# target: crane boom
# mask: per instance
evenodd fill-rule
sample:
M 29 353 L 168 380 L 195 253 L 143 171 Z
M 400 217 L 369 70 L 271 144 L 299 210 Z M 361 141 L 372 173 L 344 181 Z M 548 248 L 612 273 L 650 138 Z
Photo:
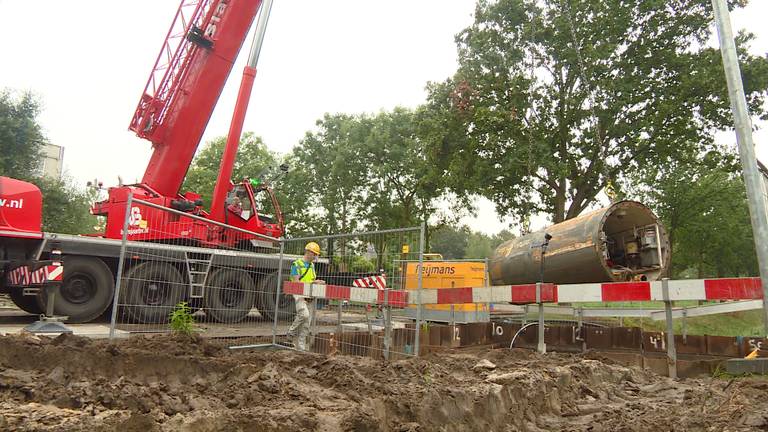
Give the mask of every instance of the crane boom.
M 108 188 L 108 199 L 94 203 L 91 209 L 92 214 L 106 217 L 105 238 L 123 238 L 125 218 L 134 212 L 141 215 L 140 220 L 153 220 L 153 235 L 147 236 L 141 230 L 127 233 L 131 240 L 168 242 L 173 241 L 229 247 L 235 242 L 246 242 L 254 246 L 260 241 L 258 236 L 279 237 L 284 233 L 284 217 L 270 184 L 244 179 L 234 186 L 230 179 L 255 73 L 254 52 L 244 72 L 212 204 L 216 214 L 206 213 L 200 194 L 193 191 L 179 191 L 212 113 L 243 43 L 260 8 L 267 9 L 260 19 L 256 31 L 255 48 L 260 49 L 272 0 L 180 0 L 181 2 L 143 92 L 129 128 L 153 143 L 153 152 L 141 183 Z M 212 225 L 207 226 L 199 221 L 193 223 L 200 229 L 190 229 L 191 221 L 165 212 L 161 208 L 169 208 L 227 224 L 254 233 L 251 237 L 234 239 Z M 143 208 L 139 205 L 125 210 L 132 197 L 156 206 Z M 238 209 L 227 205 L 234 202 L 242 204 Z
M 178 192 L 236 58 L 261 4 L 261 0 L 182 0 L 156 61 L 134 114 L 129 128 L 139 136 L 153 142 L 153 153 L 141 182 L 163 196 L 175 196 Z
M 234 162 L 241 135 L 250 96 L 256 72 L 256 67 L 264 38 L 273 0 L 263 0 L 262 10 L 259 16 L 254 34 L 254 38 L 247 64 L 244 69 L 240 87 L 224 150 L 211 204 L 211 218 L 220 221 L 225 221 L 224 208 L 225 197 L 230 185 Z

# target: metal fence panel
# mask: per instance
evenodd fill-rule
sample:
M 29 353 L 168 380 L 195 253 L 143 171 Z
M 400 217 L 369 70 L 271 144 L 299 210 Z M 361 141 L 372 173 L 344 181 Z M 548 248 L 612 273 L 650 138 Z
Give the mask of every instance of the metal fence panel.
M 276 342 L 297 347 L 303 343 L 301 329 L 303 318 L 296 316 L 304 314 L 302 305 L 297 307 L 296 303 L 306 301 L 309 314 L 309 325 L 305 349 L 324 354 L 345 354 L 393 359 L 417 354 L 416 322 L 411 318 L 397 316 L 391 307 L 378 305 L 355 300 L 301 299 L 282 294 L 276 320 Z M 321 261 L 316 266 L 318 280 L 323 281 L 329 286 L 352 287 L 367 287 L 378 290 L 385 300 L 390 290 L 402 290 L 405 286 L 403 269 L 398 265 L 398 260 L 417 260 L 422 250 L 421 228 L 408 228 L 394 230 L 289 239 L 284 241 L 284 254 L 294 256 L 303 255 L 307 242 L 317 242 L 322 249 Z
M 327 354 L 346 354 L 392 359 L 417 354 L 419 321 L 394 313 L 391 306 L 382 306 L 373 301 L 353 297 L 348 300 L 304 299 L 283 293 L 283 284 L 290 279 L 291 265 L 304 256 L 306 244 L 311 241 L 319 243 L 322 253 L 316 264 L 318 281 L 338 287 L 364 287 L 384 300 L 392 290 L 402 290 L 405 286 L 405 272 L 399 262 L 420 260 L 423 250 L 423 227 L 292 239 L 274 239 L 229 225 L 214 223 L 199 217 L 129 197 L 126 210 L 110 329 L 111 337 L 118 330 L 133 333 L 166 333 L 181 331 L 212 339 L 221 339 L 232 348 L 245 348 L 281 346 Z
M 289 260 L 296 257 L 280 256 L 278 240 L 223 224 L 213 224 L 201 218 L 141 201 L 133 199 L 127 207 L 113 309 L 111 328 L 137 333 L 163 333 L 184 329 L 186 319 L 192 332 L 207 338 L 234 338 L 241 344 L 272 343 L 274 331 L 272 318 L 275 313 L 274 303 L 281 260 Z

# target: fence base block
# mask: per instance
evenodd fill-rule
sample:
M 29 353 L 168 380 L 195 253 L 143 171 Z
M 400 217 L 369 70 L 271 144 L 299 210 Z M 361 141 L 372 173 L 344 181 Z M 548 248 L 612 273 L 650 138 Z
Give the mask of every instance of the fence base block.
M 761 374 L 765 375 L 768 374 L 768 358 L 758 358 L 754 359 L 730 359 L 725 362 L 726 372 L 733 375 L 756 374 Z

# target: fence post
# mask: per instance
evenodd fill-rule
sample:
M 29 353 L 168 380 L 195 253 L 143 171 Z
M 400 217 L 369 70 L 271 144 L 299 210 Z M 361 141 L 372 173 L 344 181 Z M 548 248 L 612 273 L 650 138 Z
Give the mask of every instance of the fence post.
M 546 346 L 544 340 L 544 306 L 542 302 L 541 289 L 542 291 L 542 283 L 537 281 L 536 286 L 536 301 L 538 305 L 538 338 L 537 351 L 541 354 L 546 353 Z
M 275 345 L 277 344 L 277 331 L 278 315 L 280 294 L 282 289 L 282 273 L 284 254 L 285 240 L 284 236 L 279 239 L 280 247 L 278 268 L 277 281 L 277 285 L 275 299 L 275 306 L 273 312 L 272 340 L 272 344 Z
M 584 333 L 583 319 L 584 315 L 583 307 L 579 306 L 577 310 L 577 322 L 578 328 L 577 326 L 579 338 L 576 340 L 580 339 L 582 347 L 582 352 L 586 352 L 586 341 Z
M 687 318 L 687 307 L 683 305 L 682 314 L 682 339 L 684 344 L 687 344 L 687 328 L 686 324 Z
M 484 282 L 483 287 L 490 287 L 491 285 L 489 266 L 489 259 L 486 257 L 484 260 L 485 271 L 484 274 Z M 487 312 L 489 322 L 491 319 L 491 315 L 492 303 L 485 303 L 485 312 Z M 476 304 L 476 318 L 479 322 L 479 314 L 478 309 Z
M 384 317 L 385 332 L 384 337 L 384 356 L 385 360 L 390 360 L 390 354 L 392 334 L 392 319 L 391 308 L 389 304 L 389 291 L 390 287 L 386 285 L 384 292 L 384 305 L 383 309 Z
M 122 282 L 122 276 L 124 269 L 124 263 L 127 240 L 129 221 L 133 199 L 133 193 L 129 191 L 125 212 L 122 235 L 122 239 L 119 257 L 114 296 L 113 301 L 113 305 L 110 323 L 109 337 L 110 341 L 114 338 L 119 298 Z
M 317 297 L 314 297 L 314 291 L 311 305 L 310 316 L 310 333 L 308 347 L 311 352 L 314 347 L 316 332 L 316 316 L 318 300 Z
M 416 322 L 414 346 L 414 355 L 419 356 L 420 340 L 420 334 L 422 311 L 423 306 L 421 293 L 423 281 L 423 261 L 425 237 L 425 230 L 426 222 L 421 224 L 419 246 L 419 259 L 418 274 L 417 297 L 418 306 L 416 312 Z
M 667 350 L 669 373 L 669 377 L 673 379 L 677 379 L 677 371 L 676 364 L 677 358 L 676 353 L 672 315 L 672 302 L 670 301 L 669 288 L 669 278 L 662 278 L 662 288 L 663 298 L 665 306 L 666 318 L 667 344 Z
M 337 320 L 337 339 L 340 344 L 341 340 L 341 335 L 343 332 L 342 319 L 343 321 L 343 300 L 339 299 L 338 301 Z

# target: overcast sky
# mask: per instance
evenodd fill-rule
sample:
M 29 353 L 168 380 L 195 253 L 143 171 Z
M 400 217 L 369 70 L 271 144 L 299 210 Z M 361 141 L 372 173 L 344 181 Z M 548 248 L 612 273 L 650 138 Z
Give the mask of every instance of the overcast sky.
M 325 112 L 375 112 L 399 106 L 414 107 L 425 100 L 424 84 L 448 78 L 457 68 L 454 35 L 471 23 L 475 0 L 313 0 L 275 0 L 244 130 L 261 135 L 272 150 L 286 154 Z M 107 185 L 116 185 L 118 174 L 127 182 L 140 180 L 151 151 L 149 142 L 136 138 L 127 127 L 151 68 L 178 5 L 179 0 L 134 0 L 127 2 L 84 0 L 0 0 L 0 40 L 4 41 L 0 87 L 35 91 L 44 102 L 41 122 L 50 141 L 65 147 L 64 169 L 80 183 L 97 177 Z M 732 16 L 735 29 L 747 28 L 758 36 L 751 50 L 763 56 L 768 50 L 768 0 L 752 0 L 751 5 Z M 226 134 L 246 54 L 244 50 L 222 95 L 203 139 Z M 465 220 L 473 229 L 493 234 L 508 224 L 498 218 L 489 202 L 480 202 L 479 217 Z M 755 134 L 758 156 L 768 161 L 765 130 Z M 731 133 L 718 136 L 729 142 L 736 140 Z M 546 223 L 540 218 L 534 225 Z

